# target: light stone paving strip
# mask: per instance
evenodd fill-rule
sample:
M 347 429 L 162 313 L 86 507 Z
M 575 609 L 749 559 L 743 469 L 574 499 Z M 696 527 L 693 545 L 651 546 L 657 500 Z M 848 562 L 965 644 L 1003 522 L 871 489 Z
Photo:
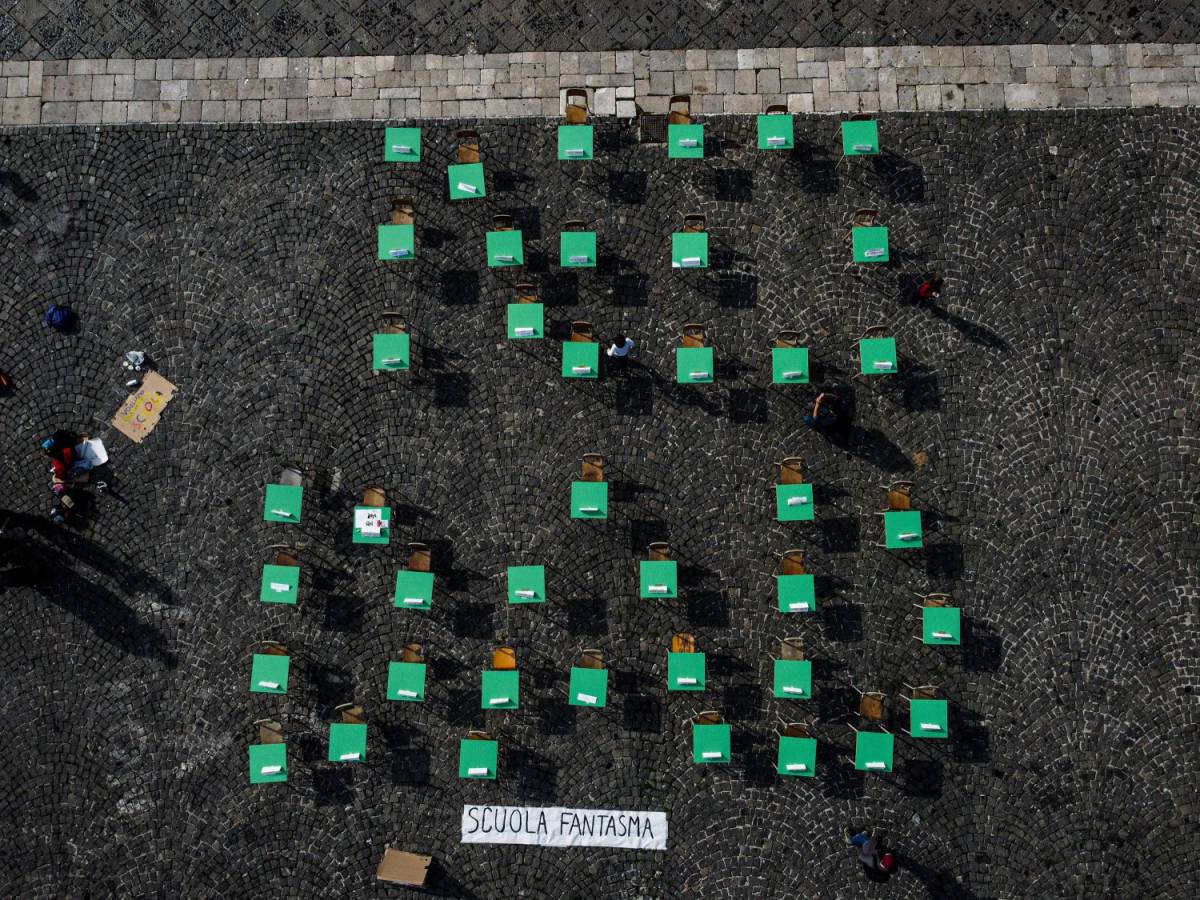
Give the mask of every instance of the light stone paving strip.
M 784 104 L 793 113 L 1174 106 L 1200 105 L 1200 50 L 1196 44 L 1032 45 L 991 46 L 569 52 L 526 52 L 507 54 L 275 58 L 7 61 L 0 64 L 0 125 L 21 125 L 425 119 L 559 116 L 565 87 L 591 87 L 594 115 L 632 118 L 639 112 L 664 113 L 671 94 L 690 94 L 693 114 L 759 114 L 772 104 Z

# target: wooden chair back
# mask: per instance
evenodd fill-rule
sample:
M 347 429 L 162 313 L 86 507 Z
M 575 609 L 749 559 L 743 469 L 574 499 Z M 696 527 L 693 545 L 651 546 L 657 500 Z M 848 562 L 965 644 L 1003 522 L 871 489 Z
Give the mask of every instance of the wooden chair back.
M 699 323 L 688 323 L 683 326 L 681 338 L 681 346 L 688 348 L 698 348 L 706 346 L 706 329 L 704 325 Z
M 413 203 L 410 197 L 398 197 L 393 200 L 393 206 L 391 216 L 391 223 L 394 225 L 413 225 L 415 220 Z
M 863 339 L 880 338 L 886 337 L 888 333 L 887 326 L 885 325 L 872 325 L 865 330 L 862 336 Z
M 565 98 L 564 118 L 567 124 L 574 125 L 586 124 L 589 116 L 588 109 L 588 92 L 582 88 L 568 88 L 565 92 Z
M 878 219 L 879 213 L 878 209 L 868 208 L 860 208 L 854 212 L 848 224 L 848 227 L 871 227 L 875 225 Z
M 422 645 L 417 643 L 409 643 L 403 647 L 401 657 L 401 661 L 405 663 L 425 663 L 425 658 Z
M 508 214 L 495 214 L 493 217 L 493 231 L 510 231 L 514 230 L 514 220 L 512 216 Z
M 800 738 L 807 738 L 811 737 L 810 727 L 807 723 L 794 722 L 792 723 L 786 723 L 783 727 L 781 734 L 785 737 Z
M 706 215 L 698 213 L 684 214 L 682 230 L 685 233 L 701 233 L 706 231 Z
M 380 508 L 386 506 L 386 494 L 383 488 L 376 486 L 372 486 L 365 489 L 363 495 L 361 505 L 365 507 L 373 507 Z
M 805 483 L 804 460 L 800 457 L 788 457 L 779 463 L 779 483 L 785 485 Z
M 672 637 L 671 646 L 672 652 L 681 653 L 692 653 L 696 652 L 696 641 L 694 636 L 689 633 L 677 633 Z
M 273 558 L 273 564 L 279 566 L 284 566 L 299 567 L 298 553 L 295 549 L 287 545 L 274 545 L 268 549 L 276 551 Z
M 799 549 L 786 550 L 781 556 L 780 563 L 780 575 L 802 575 L 807 574 L 804 560 L 805 556 L 804 551 Z
M 467 739 L 472 740 L 492 740 L 490 733 L 482 730 L 474 729 L 468 730 Z
M 378 865 L 376 875 L 377 880 L 415 887 L 424 887 L 427 882 L 429 869 L 432 861 L 432 856 L 404 851 L 388 847 Z
M 344 724 L 366 724 L 363 706 L 352 703 L 346 703 L 335 707 L 335 713 L 339 713 L 340 721 Z
M 793 330 L 781 330 L 777 335 L 774 346 L 781 348 L 793 348 L 798 347 L 802 338 L 800 332 Z
M 905 685 L 910 692 L 910 699 L 915 700 L 938 699 L 938 688 L 934 685 L 928 684 L 926 685 L 915 686 Z
M 651 561 L 669 561 L 671 558 L 671 551 L 669 543 L 665 542 L 652 542 L 648 548 L 648 559 Z
M 517 662 L 515 649 L 509 646 L 502 646 L 494 649 L 492 657 L 492 668 L 495 670 L 513 670 L 517 669 Z
M 923 607 L 945 607 L 949 605 L 952 599 L 949 594 L 939 593 L 925 595 L 921 598 Z
M 599 482 L 604 482 L 604 458 L 602 454 L 596 453 L 588 453 L 583 456 L 582 460 L 580 477 L 582 481 Z
M 603 651 L 599 649 L 583 649 L 581 652 L 578 665 L 582 668 L 593 669 L 604 669 L 605 667 Z
M 788 107 L 784 104 L 771 104 L 767 106 L 765 114 L 768 115 L 784 115 L 788 114 Z
M 257 730 L 258 742 L 261 744 L 280 744 L 285 743 L 286 739 L 282 723 L 269 719 L 259 719 L 253 723 Z
M 300 469 L 292 464 L 283 468 L 279 476 L 279 484 L 291 486 L 300 486 L 302 483 L 302 474 Z
M 780 640 L 779 650 L 781 659 L 786 660 L 791 660 L 802 661 L 806 658 L 804 642 L 802 637 L 785 637 Z
M 879 692 L 863 692 L 860 697 L 860 702 L 858 708 L 858 715 L 865 720 L 875 722 L 884 721 L 884 694 Z
M 911 509 L 911 494 L 912 482 L 902 481 L 895 481 L 885 488 L 886 496 L 886 510 L 891 511 L 907 511 Z
M 407 568 L 412 571 L 421 572 L 431 572 L 431 552 L 429 547 L 422 543 L 409 543 L 409 555 L 407 563 Z
M 530 283 L 519 283 L 515 285 L 516 299 L 517 304 L 534 303 L 538 302 L 537 285 Z
M 273 655 L 288 656 L 289 652 L 286 646 L 281 643 L 273 641 L 262 641 L 259 645 L 261 653 L 267 655 Z
M 722 718 L 719 712 L 712 710 L 704 711 L 697 714 L 694 720 L 695 725 L 713 725 L 722 723 Z
M 586 223 L 582 220 L 573 219 L 564 221 L 562 228 L 563 231 L 568 232 L 580 232 L 586 230 Z
M 668 123 L 672 125 L 684 125 L 693 123 L 690 114 L 690 95 L 675 95 L 670 98 L 668 104 L 669 113 L 668 116 Z
M 593 333 L 593 327 L 591 323 L 586 321 L 578 320 L 571 323 L 571 329 L 570 340 L 573 342 L 594 342 Z
M 407 328 L 403 321 L 403 315 L 401 311 L 392 309 L 383 311 L 382 315 L 384 322 L 382 329 L 382 333 L 387 334 L 397 334 L 406 333 Z
M 471 129 L 464 129 L 457 132 L 457 137 L 459 144 L 457 151 L 457 160 L 459 164 L 477 163 L 481 162 L 481 156 L 478 131 Z

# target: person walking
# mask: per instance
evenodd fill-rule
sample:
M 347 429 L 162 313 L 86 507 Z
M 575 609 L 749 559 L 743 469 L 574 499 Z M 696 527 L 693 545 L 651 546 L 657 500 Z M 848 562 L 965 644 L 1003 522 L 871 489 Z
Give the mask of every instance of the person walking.
M 856 833 L 848 827 L 843 831 L 848 844 L 854 846 L 858 849 L 858 861 L 869 871 L 875 871 L 879 864 L 879 855 L 877 842 L 871 835 L 869 830 L 863 830 Z
M 617 334 L 606 351 L 606 355 L 610 361 L 613 371 L 623 373 L 626 368 L 629 355 L 635 345 L 634 341 L 623 334 Z

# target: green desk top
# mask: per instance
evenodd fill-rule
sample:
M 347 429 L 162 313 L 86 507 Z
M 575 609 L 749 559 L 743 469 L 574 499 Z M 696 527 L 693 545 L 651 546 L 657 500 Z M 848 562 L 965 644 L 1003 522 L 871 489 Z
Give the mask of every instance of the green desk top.
M 873 121 L 847 121 L 842 123 L 842 131 L 843 151 L 845 156 L 871 155 L 878 154 L 880 150 L 878 132 L 878 122 Z
M 498 750 L 498 742 L 493 740 L 460 739 L 459 778 L 495 780 L 497 776 Z
M 267 521 L 297 523 L 301 521 L 303 486 L 295 485 L 268 484 L 265 491 L 264 514 L 263 519 Z
M 815 516 L 813 486 L 810 482 L 801 484 L 776 484 L 777 521 L 813 521 Z
M 859 341 L 860 371 L 862 375 L 876 375 L 893 374 L 898 371 L 898 359 L 895 338 L 891 337 L 883 338 L 864 338 Z
M 522 231 L 518 230 L 490 231 L 486 234 L 486 243 L 487 263 L 489 267 L 505 267 L 520 266 L 524 264 L 523 238 Z
M 693 725 L 693 762 L 700 764 L 720 764 L 729 762 L 731 755 L 731 724 L 709 724 L 707 725 Z
M 777 576 L 779 611 L 786 613 L 806 613 L 815 612 L 817 605 L 815 595 L 815 576 L 811 574 L 801 575 L 783 575 Z
M 861 263 L 887 263 L 890 258 L 888 236 L 888 228 L 879 226 L 871 227 L 854 227 L 852 232 L 853 248 L 853 261 Z
M 808 348 L 797 347 L 795 348 L 777 347 L 772 349 L 772 361 L 773 383 L 778 384 L 808 384 L 810 372 Z
M 923 607 L 922 612 L 922 621 L 923 643 L 930 645 L 936 645 L 957 646 L 961 644 L 962 633 L 961 626 L 961 610 L 953 607 Z
M 483 163 L 478 163 L 452 165 L 448 167 L 448 177 L 450 200 L 478 199 L 486 196 L 486 192 Z
M 383 507 L 377 508 L 373 507 L 355 506 L 355 513 L 367 510 L 376 510 L 380 513 L 383 525 L 378 535 L 370 535 L 362 533 L 356 524 L 352 523 L 353 532 L 352 537 L 352 543 L 389 544 L 391 533 L 390 529 L 391 507 Z
M 389 662 L 386 696 L 388 700 L 403 702 L 421 702 L 425 700 L 426 664 L 398 662 Z
M 379 260 L 411 260 L 415 258 L 415 249 L 414 226 L 410 224 L 380 224 L 377 230 L 377 256 Z
M 672 232 L 672 268 L 707 268 L 709 264 L 709 248 L 708 232 Z
M 571 671 L 569 689 L 569 704 L 575 706 L 606 707 L 606 701 L 608 678 L 608 670 L 573 667 Z
M 923 545 L 921 518 L 920 512 L 915 510 L 907 511 L 889 511 L 884 513 L 885 544 L 888 549 L 917 549 Z
M 560 264 L 564 267 L 595 267 L 597 263 L 597 236 L 595 231 L 568 231 L 560 233 Z
M 758 134 L 758 150 L 789 150 L 794 148 L 794 119 L 793 115 L 777 114 L 761 115 L 757 116 Z
M 640 598 L 645 599 L 672 599 L 678 597 L 678 569 L 677 562 L 673 560 L 642 560 L 640 564 Z M 660 590 L 663 585 L 667 590 Z M 656 591 L 651 588 L 660 588 Z
M 544 322 L 544 307 L 542 303 L 515 303 L 507 305 L 507 334 L 509 339 L 539 339 L 545 337 Z
M 668 128 L 668 158 L 704 158 L 704 128 L 703 124 L 680 125 L 670 124 Z
M 681 347 L 676 349 L 677 373 L 677 382 L 683 384 L 693 384 L 712 383 L 715 377 L 714 366 L 714 351 L 713 347 L 687 348 Z
M 287 782 L 287 772 L 286 743 L 249 745 L 249 780 L 251 784 L 282 782 Z M 273 771 L 277 766 L 279 771 Z
M 574 481 L 571 487 L 570 509 L 572 518 L 597 519 L 606 519 L 608 512 L 608 482 L 596 482 Z
M 528 565 L 524 566 L 509 566 L 507 570 L 507 599 L 510 604 L 542 603 L 546 601 L 545 576 L 545 568 L 541 565 Z
M 419 162 L 421 157 L 421 129 L 414 127 L 387 127 L 385 131 L 384 162 Z
M 585 342 L 565 341 L 562 345 L 562 377 L 570 378 L 598 379 L 599 371 L 599 344 L 594 342 Z M 577 368 L 587 371 L 573 371 Z
M 423 572 L 401 569 L 397 571 L 394 596 L 394 604 L 396 608 L 420 610 L 427 610 L 431 609 L 434 583 L 434 576 L 432 572 Z
M 373 335 L 373 361 L 372 366 L 374 371 L 403 371 L 410 369 L 411 353 L 411 336 L 407 333 L 378 333 Z
M 594 148 L 594 136 L 593 125 L 559 125 L 557 131 L 557 159 L 562 160 L 589 160 L 593 158 Z
M 918 739 L 948 739 L 948 701 L 944 699 L 913 699 L 911 703 L 909 729 L 912 737 Z
M 334 762 L 365 762 L 367 747 L 367 724 L 333 723 L 330 727 L 328 760 Z
M 859 731 L 856 736 L 855 768 L 864 771 L 891 771 L 893 766 L 894 748 L 894 736 L 889 733 L 865 731 Z
M 786 699 L 812 699 L 812 662 L 808 660 L 789 660 L 777 659 L 774 663 L 774 675 L 773 690 L 775 698 Z
M 778 750 L 777 771 L 781 776 L 810 777 L 815 775 L 817 755 L 817 739 L 781 736 Z
M 519 670 L 486 670 L 482 672 L 481 709 L 519 709 Z
M 298 588 L 300 577 L 300 566 L 284 566 L 268 564 L 263 567 L 259 599 L 263 602 L 273 603 L 296 604 L 298 597 Z
M 276 654 L 253 654 L 250 678 L 250 692 L 277 694 L 286 694 L 287 690 L 290 665 L 290 657 Z
M 668 691 L 701 691 L 705 690 L 706 674 L 706 655 L 700 652 L 688 653 L 679 653 L 668 651 Z

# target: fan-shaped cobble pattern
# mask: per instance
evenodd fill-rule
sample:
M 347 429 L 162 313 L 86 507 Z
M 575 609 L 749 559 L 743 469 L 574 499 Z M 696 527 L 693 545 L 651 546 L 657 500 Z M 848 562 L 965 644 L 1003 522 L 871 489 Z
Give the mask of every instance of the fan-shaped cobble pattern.
M 2 669 L 7 685 L 0 762 L 0 808 L 6 828 L 0 892 L 17 896 L 364 896 L 383 892 L 371 877 L 385 843 L 433 852 L 441 896 L 486 896 L 507 883 L 537 897 L 851 897 L 875 893 L 840 842 L 843 823 L 877 824 L 905 863 L 886 891 L 898 897 L 1196 896 L 1196 400 L 1200 124 L 1193 112 L 883 117 L 886 155 L 872 165 L 837 166 L 829 120 L 797 119 L 801 149 L 789 156 L 753 151 L 754 122 L 733 117 L 708 124 L 709 160 L 673 163 L 615 123 L 597 125 L 598 160 L 585 165 L 555 162 L 552 123 L 482 123 L 488 199 L 451 205 L 445 198 L 453 129 L 427 125 L 422 166 L 379 163 L 380 128 L 351 125 L 4 132 L 2 360 L 15 388 L 4 399 Z M 664 854 L 459 845 L 457 827 L 463 802 L 667 810 L 672 848 Z M 79 529 L 50 527 L 38 440 L 58 426 L 104 435 L 114 459 L 113 493 L 97 496 Z M 144 348 L 180 391 L 151 437 L 133 446 L 106 424 L 124 395 L 120 353 Z M 592 383 L 559 378 L 559 341 L 576 318 L 639 342 L 627 373 Z M 885 691 L 898 746 L 895 772 L 866 780 L 851 770 L 853 687 Z M 923 552 L 895 556 L 877 548 L 882 483 L 909 478 L 928 533 Z M 774 554 L 801 547 L 818 582 L 819 614 L 785 619 L 774 609 Z M 950 591 L 965 611 L 965 646 L 942 653 L 918 644 L 915 592 Z M 287 786 L 245 784 L 252 721 L 279 717 L 290 735 Z M 431 544 L 437 581 L 432 612 L 396 611 L 389 597 L 408 540 Z M 815 523 L 773 522 L 774 462 L 801 454 L 817 487 Z M 487 716 L 478 709 L 480 672 L 498 640 L 518 648 L 522 709 Z M 771 653 L 786 635 L 803 636 L 815 670 L 815 699 L 792 704 L 771 697 Z M 589 713 L 565 705 L 566 674 L 580 646 L 602 647 L 612 671 L 608 709 Z M 362 701 L 371 723 L 367 764 L 349 770 L 323 761 L 334 706 Z M 587 451 L 606 454 L 612 511 L 604 523 L 568 519 L 568 489 Z M 877 207 L 891 232 L 893 262 L 872 269 L 848 264 L 843 222 L 858 208 Z M 298 607 L 258 603 L 259 568 L 277 542 L 295 542 L 305 567 Z M 699 696 L 664 691 L 666 647 L 673 632 L 691 631 L 709 656 L 709 688 Z M 908 739 L 903 685 L 934 683 L 951 699 L 950 741 Z M 369 372 L 370 337 L 389 308 L 402 313 L 414 338 L 414 370 L 385 377 Z M 418 258 L 404 265 L 375 261 L 375 230 L 397 194 L 414 198 Z M 853 341 L 874 323 L 897 335 L 902 375 L 882 382 L 851 382 Z M 431 662 L 426 704 L 385 703 L 386 664 L 412 639 L 424 644 Z M 395 540 L 386 549 L 350 543 L 351 508 L 367 484 L 385 487 L 395 511 Z M 306 472 L 304 523 L 290 528 L 261 522 L 262 486 L 290 461 Z M 524 277 L 540 283 L 552 339 L 516 344 L 504 340 L 504 307 Z M 817 778 L 781 780 L 773 773 L 778 726 L 809 720 L 820 740 Z M 725 769 L 692 766 L 688 717 L 715 708 L 734 725 L 734 763 Z M 676 386 L 674 349 L 684 322 L 704 322 L 716 350 L 716 385 Z M 248 649 L 262 638 L 286 642 L 294 659 L 287 698 L 247 693 Z M 637 562 L 652 540 L 669 540 L 680 561 L 680 600 L 637 600 Z M 784 327 L 803 332 L 818 375 L 812 387 L 771 387 L 769 345 Z M 819 384 L 838 385 L 857 411 L 849 440 L 831 445 L 801 423 Z M 468 784 L 457 779 L 457 739 L 485 724 L 502 743 L 501 780 Z M 689 211 L 709 217 L 712 269 L 671 271 L 668 237 Z M 525 270 L 483 268 L 484 237 L 494 213 L 513 214 L 526 239 Z M 567 273 L 556 262 L 561 224 L 580 217 L 599 233 L 600 267 Z M 504 570 L 509 564 L 545 564 L 550 603 L 504 609 Z M 58 336 L 39 324 L 47 302 L 70 302 L 82 319 L 77 334 Z M 913 302 L 914 283 L 930 269 L 947 276 L 938 305 Z

